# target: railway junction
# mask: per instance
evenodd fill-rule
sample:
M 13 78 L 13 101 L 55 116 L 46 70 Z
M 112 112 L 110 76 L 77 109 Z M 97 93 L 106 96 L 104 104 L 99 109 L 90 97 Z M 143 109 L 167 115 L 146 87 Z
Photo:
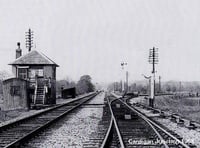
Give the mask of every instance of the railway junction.
M 155 118 L 163 119 L 164 114 L 154 108 L 144 107 L 146 106 L 136 103 L 131 104 L 128 98 L 119 96 L 113 93 L 103 92 L 94 92 L 74 99 L 65 103 L 51 107 L 39 113 L 15 121 L 1 126 L 0 129 L 0 147 L 65 147 L 104 148 L 110 147 L 112 148 L 121 147 L 119 148 L 131 147 L 136 148 L 140 147 L 157 148 L 157 147 L 174 148 L 178 147 L 183 148 L 197 147 L 192 141 L 188 141 L 181 136 L 159 122 Z M 173 118 L 166 115 L 165 118 Z M 199 128 L 198 126 L 194 129 L 189 130 L 195 130 Z
M 178 0 L 125 0 L 103 0 L 99 1 L 89 0 L 62 0 L 56 1 L 40 0 L 28 0 L 10 1 L 0 0 L 1 19 L 0 31 L 0 148 L 200 148 L 200 52 L 200 21 L 199 17 L 200 11 L 200 0 Z
M 56 147 L 105 148 L 141 148 L 145 147 L 150 148 L 187 148 L 200 147 L 200 141 L 194 137 L 184 136 L 188 134 L 178 131 L 186 131 L 192 135 L 191 131 L 196 137 L 200 137 L 200 124 L 186 119 L 176 114 L 163 112 L 154 106 L 155 94 L 155 64 L 157 63 L 156 54 L 156 48 L 150 49 L 150 63 L 153 65 L 152 76 L 144 78 L 149 79 L 150 90 L 149 104 L 144 104 L 137 100 L 143 98 L 137 93 L 132 95 L 127 93 L 128 89 L 128 73 L 126 73 L 126 83 L 124 82 L 121 92 L 116 92 L 101 90 L 96 90 L 92 92 L 81 95 L 76 94 L 76 87 L 66 88 L 61 87 L 61 97 L 65 101 L 58 104 L 56 97 L 56 69 L 58 65 L 45 55 L 35 50 L 30 49 L 28 53 L 23 56 L 19 42 L 16 52 L 16 59 L 10 64 L 13 70 L 14 78 L 7 79 L 3 81 L 4 102 L 4 110 L 17 110 L 21 109 L 30 110 L 40 110 L 31 114 L 0 125 L 0 147 L 10 148 L 15 147 L 29 148 L 30 147 L 40 148 L 47 147 Z M 128 64 L 124 61 L 121 65 L 123 69 Z M 178 126 L 184 129 L 179 130 L 173 129 Z M 87 76 L 82 78 L 82 80 L 91 78 Z

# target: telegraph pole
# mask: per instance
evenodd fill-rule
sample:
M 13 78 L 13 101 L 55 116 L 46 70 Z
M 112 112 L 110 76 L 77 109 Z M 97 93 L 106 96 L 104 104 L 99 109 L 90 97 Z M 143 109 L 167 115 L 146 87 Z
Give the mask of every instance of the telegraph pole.
M 33 46 L 33 31 L 29 28 L 28 32 L 27 30 L 25 37 L 26 35 L 26 49 L 27 47 L 29 52 L 30 52 Z
M 122 75 L 123 74 L 124 66 L 128 64 L 124 62 L 121 62 L 122 71 Z M 124 83 L 126 82 L 123 82 L 123 75 L 122 77 L 122 93 L 125 89 L 124 86 L 125 88 L 124 84 L 125 85 Z
M 152 64 L 152 70 L 151 85 L 151 94 L 149 102 L 149 105 L 152 107 L 154 107 L 155 91 L 155 71 L 156 73 L 155 68 L 155 64 L 158 64 L 158 48 L 153 47 L 153 49 L 150 49 L 149 52 L 149 63 Z

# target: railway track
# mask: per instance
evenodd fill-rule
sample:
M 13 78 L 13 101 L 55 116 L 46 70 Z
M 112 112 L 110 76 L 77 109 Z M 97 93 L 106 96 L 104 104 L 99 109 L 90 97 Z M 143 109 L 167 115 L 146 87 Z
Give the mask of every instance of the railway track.
M 172 131 L 168 129 L 162 125 L 158 123 L 153 120 L 152 120 L 144 115 L 138 110 L 126 103 L 125 103 L 130 109 L 136 112 L 141 116 L 143 116 L 145 120 L 149 122 L 156 130 L 161 136 L 163 138 L 164 142 L 167 142 L 166 145 L 167 143 L 166 147 L 174 147 L 185 148 L 196 147 L 195 145 L 188 143 L 188 144 L 183 141 L 182 137 L 181 137 Z
M 157 147 L 166 148 L 189 148 L 189 146 L 182 142 L 180 137 L 174 133 L 172 133 L 168 130 L 162 126 L 148 118 L 136 109 L 120 99 L 111 96 L 105 97 L 103 108 L 103 115 L 101 120 L 98 125 L 98 130 L 92 133 L 88 141 L 83 142 L 83 148 L 100 148 L 115 148 L 119 147 L 121 148 L 130 147 L 141 148 L 145 147 L 152 148 L 159 148 Z M 92 94 L 90 95 L 73 101 L 50 109 L 44 112 L 38 114 L 15 122 L 4 126 L 0 128 L 0 147 L 17 147 L 24 146 L 23 144 L 27 142 L 27 141 L 40 133 L 48 127 L 75 109 L 83 105 L 87 105 L 86 101 L 87 102 L 98 94 Z M 94 105 L 92 104 L 88 104 L 89 106 Z
M 23 119 L 4 126 L 0 127 L 0 147 L 4 147 L 8 148 L 13 147 L 19 147 L 28 140 L 36 135 L 43 130 L 63 117 L 69 113 L 73 110 L 77 108 L 97 95 L 97 93 L 93 93 L 89 95 L 72 101 L 68 103 L 57 106 L 40 113 Z
M 112 128 L 112 120 L 110 110 L 108 106 L 108 102 L 107 102 L 106 98 L 104 98 L 104 102 L 103 113 L 102 118 L 98 125 L 98 131 L 92 133 L 90 136 L 91 137 L 88 141 L 84 142 L 83 147 L 86 148 L 98 148 L 102 146 L 100 145 L 103 145 L 105 137 L 107 137 L 107 130 L 108 131 L 110 131 Z M 108 132 L 109 134 L 110 132 Z
M 102 147 L 130 147 L 141 148 L 145 147 L 152 148 L 159 148 L 157 147 L 166 148 L 189 148 L 190 146 L 181 141 L 183 140 L 175 134 L 171 133 L 170 131 L 151 120 L 134 108 L 125 102 L 121 100 L 114 97 L 109 97 L 109 105 L 111 110 L 113 122 L 113 130 L 108 131 L 110 136 L 106 137 L 105 140 L 107 137 L 107 143 Z
M 113 113 L 112 109 L 110 105 L 110 103 L 107 97 L 105 97 L 104 100 L 104 109 L 102 119 L 99 123 L 98 130 L 97 132 L 93 132 L 91 135 L 91 137 L 88 141 L 84 142 L 83 147 L 86 148 L 113 148 L 122 147 L 120 146 L 123 141 L 119 138 L 120 136 L 119 130 L 120 129 L 116 128 L 117 124 L 116 120 L 113 117 Z

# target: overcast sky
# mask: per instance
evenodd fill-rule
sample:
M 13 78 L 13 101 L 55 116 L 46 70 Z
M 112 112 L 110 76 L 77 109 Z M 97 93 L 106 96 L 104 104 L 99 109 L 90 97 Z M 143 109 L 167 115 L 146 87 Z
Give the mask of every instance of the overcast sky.
M 108 82 L 120 80 L 122 75 L 120 64 L 123 60 L 128 63 L 127 69 L 129 72 L 131 81 L 143 79 L 142 73 L 147 75 L 151 73 L 151 68 L 148 62 L 149 49 L 154 46 L 159 48 L 159 65 L 157 65 L 157 75 L 161 75 L 163 80 L 182 80 L 187 81 L 196 80 L 200 80 L 200 0 L 0 0 L 0 69 L 11 72 L 11 66 L 6 65 L 14 60 L 15 56 L 16 43 L 20 40 L 23 54 L 27 53 L 25 46 L 25 33 L 29 27 L 34 31 L 34 47 L 39 51 L 45 54 L 61 66 L 57 70 L 57 79 L 68 77 L 77 81 L 81 75 L 90 74 L 95 82 Z

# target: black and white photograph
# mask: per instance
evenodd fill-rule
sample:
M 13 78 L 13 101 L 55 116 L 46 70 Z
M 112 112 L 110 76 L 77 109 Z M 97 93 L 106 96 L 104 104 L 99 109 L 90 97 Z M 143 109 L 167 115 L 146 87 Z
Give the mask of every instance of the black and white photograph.
M 200 0 L 195 0 L 0 0 L 0 148 L 200 148 Z

